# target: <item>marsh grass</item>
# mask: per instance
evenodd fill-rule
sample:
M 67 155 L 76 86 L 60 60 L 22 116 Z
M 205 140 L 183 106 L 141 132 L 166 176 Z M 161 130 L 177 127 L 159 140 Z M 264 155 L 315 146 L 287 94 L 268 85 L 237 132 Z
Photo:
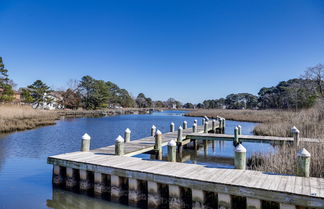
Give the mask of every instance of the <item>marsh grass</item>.
M 55 112 L 46 110 L 36 110 L 29 106 L 21 105 L 0 105 L 0 132 L 6 132 L 19 131 L 36 128 L 36 127 L 55 124 L 55 120 L 57 119 L 57 115 Z

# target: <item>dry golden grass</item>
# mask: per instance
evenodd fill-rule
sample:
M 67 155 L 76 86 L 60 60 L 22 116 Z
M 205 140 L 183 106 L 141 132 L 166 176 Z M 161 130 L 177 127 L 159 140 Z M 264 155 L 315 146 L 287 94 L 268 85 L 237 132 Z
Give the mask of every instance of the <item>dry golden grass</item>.
M 17 105 L 0 105 L 0 132 L 6 132 L 19 131 L 28 129 L 32 129 L 37 127 L 47 125 L 51 125 L 55 124 L 55 120 L 57 119 L 57 115 L 55 112 L 44 110 L 36 110 L 29 106 Z

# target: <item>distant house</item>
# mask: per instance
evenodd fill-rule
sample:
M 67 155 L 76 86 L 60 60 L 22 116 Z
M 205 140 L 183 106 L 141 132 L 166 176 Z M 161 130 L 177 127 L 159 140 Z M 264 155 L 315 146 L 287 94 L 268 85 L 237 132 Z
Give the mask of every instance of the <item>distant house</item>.
M 172 104 L 172 109 L 177 109 L 177 104 L 175 103 Z
M 32 104 L 33 108 L 49 110 L 63 109 L 64 107 L 62 104 L 63 99 L 62 92 L 55 91 L 57 92 L 52 92 L 48 94 L 44 94 L 43 99 L 44 97 L 44 102 L 38 103 L 40 104 L 36 103 Z M 48 99 L 45 99 L 46 98 Z

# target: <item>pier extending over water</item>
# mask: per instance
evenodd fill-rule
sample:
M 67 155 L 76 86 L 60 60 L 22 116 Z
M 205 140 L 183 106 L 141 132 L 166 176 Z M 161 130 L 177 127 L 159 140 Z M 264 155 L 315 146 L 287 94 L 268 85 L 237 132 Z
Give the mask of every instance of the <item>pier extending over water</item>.
M 152 136 L 137 140 L 131 140 L 131 130 L 125 129 L 124 137 L 117 137 L 115 145 L 90 150 L 90 136 L 83 135 L 81 151 L 48 157 L 48 163 L 53 164 L 53 184 L 68 189 L 86 193 L 91 193 L 115 201 L 135 206 L 154 208 L 221 208 L 225 209 L 236 208 L 246 208 L 250 209 L 269 208 L 291 209 L 308 208 L 324 208 L 324 179 L 309 177 L 309 165 L 311 157 L 307 151 L 303 149 L 296 157 L 298 166 L 297 176 L 281 175 L 250 170 L 246 170 L 246 149 L 242 146 L 241 141 L 250 141 L 268 143 L 286 143 L 297 144 L 301 141 L 306 141 L 314 143 L 320 143 L 315 139 L 306 139 L 300 138 L 298 129 L 292 128 L 292 138 L 249 136 L 241 135 L 241 127 L 236 127 L 233 135 L 224 135 L 225 119 L 211 120 L 204 118 L 200 127 L 197 120 L 191 129 L 185 121 L 176 131 L 173 123 L 170 124 L 170 132 L 162 134 L 154 125 L 151 130 Z M 190 146 L 197 150 L 197 144 L 203 144 L 204 147 L 208 147 L 208 140 L 231 140 L 235 146 L 235 153 L 234 162 L 236 169 L 210 168 L 202 165 L 181 163 L 176 162 L 176 152 L 180 152 Z M 150 153 L 156 155 L 156 160 L 146 160 L 131 156 L 142 153 Z M 168 146 L 168 161 L 162 161 L 162 146 Z

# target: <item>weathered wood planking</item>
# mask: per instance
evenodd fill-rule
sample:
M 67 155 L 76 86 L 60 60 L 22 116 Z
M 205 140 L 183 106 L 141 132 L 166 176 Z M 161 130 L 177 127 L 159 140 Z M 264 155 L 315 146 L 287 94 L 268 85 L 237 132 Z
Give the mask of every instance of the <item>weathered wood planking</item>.
M 264 136 L 248 135 L 239 135 L 239 140 L 244 142 L 255 142 L 274 143 L 293 142 L 294 142 L 294 140 L 291 136 L 291 138 L 287 137 Z M 234 135 L 223 134 L 219 134 L 199 133 L 190 133 L 192 134 L 187 134 L 186 137 L 187 139 L 206 140 L 216 140 L 229 141 L 233 141 Z M 321 141 L 317 139 L 305 138 L 300 138 L 300 141 L 311 142 L 319 143 Z
M 107 174 L 117 175 L 123 177 L 132 178 L 166 184 L 171 184 L 193 189 L 198 189 L 206 191 L 221 193 L 247 197 L 296 205 L 320 208 L 324 208 L 324 190 L 324 178 L 311 178 L 282 175 L 275 175 L 257 171 L 245 170 L 229 169 L 209 168 L 202 165 L 166 162 L 162 161 L 144 160 L 139 158 L 109 155 L 102 155 L 91 152 L 83 152 L 78 158 L 74 153 L 74 158 L 67 155 L 59 155 L 48 158 L 48 163 L 59 166 L 85 170 Z

